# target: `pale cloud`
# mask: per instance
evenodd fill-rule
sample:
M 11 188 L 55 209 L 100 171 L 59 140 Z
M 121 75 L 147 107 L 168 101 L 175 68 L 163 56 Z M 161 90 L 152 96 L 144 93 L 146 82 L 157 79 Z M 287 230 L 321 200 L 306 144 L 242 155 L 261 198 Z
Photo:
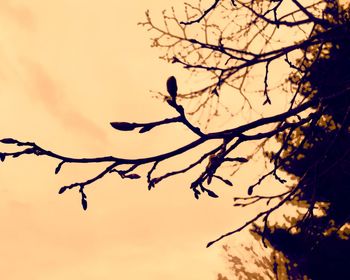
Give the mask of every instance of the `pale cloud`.
M 29 92 L 34 99 L 33 101 L 43 104 L 49 113 L 56 117 L 58 121 L 62 123 L 68 130 L 72 130 L 78 133 L 84 133 L 92 138 L 102 142 L 106 141 L 106 136 L 103 130 L 86 117 L 78 112 L 75 107 L 67 102 L 65 95 L 57 82 L 53 80 L 45 70 L 42 65 L 26 60 L 22 60 L 23 65 L 27 71 L 28 79 L 30 85 Z
M 22 27 L 28 29 L 33 29 L 35 26 L 35 22 L 34 17 L 30 9 L 27 7 L 14 4 L 13 1 L 9 1 L 4 0 L 0 1 L 0 15 L 7 17 L 14 21 Z

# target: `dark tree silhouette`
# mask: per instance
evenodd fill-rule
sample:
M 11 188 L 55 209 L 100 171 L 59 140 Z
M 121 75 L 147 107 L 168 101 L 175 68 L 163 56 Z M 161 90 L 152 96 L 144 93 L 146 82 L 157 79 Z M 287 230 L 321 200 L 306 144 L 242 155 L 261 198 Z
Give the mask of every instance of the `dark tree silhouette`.
M 341 279 L 347 276 L 350 263 L 348 256 L 350 248 L 349 236 L 350 200 L 349 182 L 350 122 L 349 115 L 350 101 L 349 97 L 350 77 L 348 70 L 350 63 L 349 50 L 350 52 L 349 24 L 344 24 L 330 31 L 333 41 L 325 46 L 328 55 L 320 58 L 315 50 L 310 53 L 315 66 L 309 70 L 308 74 L 301 82 L 303 89 L 301 93 L 307 99 L 312 91 L 317 91 L 316 96 L 328 97 L 340 91 L 347 93 L 326 103 L 319 112 L 320 118 L 307 126 L 295 130 L 295 135 L 286 141 L 286 133 L 278 139 L 286 145 L 285 154 L 271 154 L 272 158 L 276 157 L 281 163 L 281 168 L 300 178 L 298 183 L 300 191 L 288 204 L 304 207 L 293 217 L 287 217 L 284 225 L 271 225 L 266 229 L 255 228 L 254 231 L 262 235 L 277 249 L 283 252 L 290 261 L 288 272 L 290 279 L 299 279 L 300 275 L 305 275 L 312 279 Z M 325 10 L 329 17 L 341 21 L 349 16 L 348 11 L 343 11 L 336 6 L 329 5 Z
M 223 166 L 230 166 L 234 173 L 257 155 L 263 153 L 271 163 L 267 165 L 267 171 L 258 181 L 247 189 L 248 197 L 235 197 L 235 205 L 243 207 L 266 201 L 266 208 L 241 226 L 208 243 L 208 246 L 259 221 L 263 222 L 262 228 L 254 227 L 261 236 L 265 245 L 267 239 L 278 248 L 278 242 L 273 242 L 272 225 L 268 222 L 271 214 L 286 204 L 307 205 L 307 210 L 300 222 L 295 218 L 290 225 L 297 231 L 306 232 L 314 226 L 305 224 L 323 220 L 315 218 L 313 211 L 325 209 L 331 204 L 337 205 L 334 214 L 327 213 L 325 218 L 327 225 L 334 220 L 334 226 L 341 228 L 347 223 L 348 213 L 344 211 L 348 192 L 345 185 L 339 189 L 340 195 L 329 190 L 329 184 L 340 186 L 343 178 L 330 175 L 341 167 L 332 165 L 341 157 L 344 174 L 348 172 L 346 168 L 348 121 L 348 94 L 349 80 L 346 69 L 349 64 L 346 54 L 349 35 L 349 12 L 335 0 L 323 0 L 305 4 L 297 0 L 260 1 L 214 0 L 211 5 L 203 8 L 200 0 L 198 5 L 185 4 L 183 15 L 177 15 L 174 9 L 169 12 L 163 11 L 163 24 L 156 24 L 147 11 L 145 22 L 140 23 L 154 34 L 153 45 L 164 50 L 163 59 L 181 66 L 193 73 L 205 77 L 205 83 L 199 84 L 197 89 L 187 92 L 178 91 L 175 77 L 170 77 L 167 83 L 167 93 L 157 93 L 174 111 L 176 115 L 168 118 L 147 123 L 125 122 L 111 122 L 112 128 L 123 131 L 130 131 L 138 129 L 139 133 L 145 133 L 162 125 L 181 124 L 196 136 L 195 140 L 174 150 L 152 156 L 133 159 L 108 156 L 93 158 L 75 158 L 58 154 L 31 142 L 26 142 L 10 138 L 1 139 L 1 144 L 16 145 L 20 148 L 17 152 L 3 152 L 0 156 L 2 161 L 9 157 L 18 157 L 25 154 L 50 157 L 59 161 L 55 173 L 59 173 L 62 166 L 71 163 L 105 163 L 106 167 L 93 177 L 81 182 L 76 182 L 60 188 L 60 195 L 69 189 L 77 188 L 81 194 L 83 209 L 88 207 L 85 188 L 110 173 L 115 173 L 126 179 L 140 179 L 140 166 L 148 166 L 146 177 L 149 190 L 170 177 L 185 173 L 196 168 L 201 170 L 193 180 L 190 188 L 197 199 L 204 193 L 214 198 L 218 197 L 211 185 L 214 180 L 232 186 L 233 182 L 220 173 Z M 183 162 L 183 168 L 168 171 L 162 175 L 154 175 L 157 168 L 171 158 L 184 154 L 209 142 L 213 145 L 198 158 L 194 158 L 192 163 Z M 271 176 L 284 185 L 287 181 L 281 175 L 285 171 L 298 177 L 295 183 L 285 185 L 285 192 L 266 195 L 255 194 L 256 188 L 267 178 Z M 282 94 L 289 105 L 276 113 L 271 113 L 269 109 Z M 220 130 L 209 125 L 222 116 L 230 116 L 229 126 Z M 237 123 L 235 116 L 248 112 L 252 113 L 250 120 Z M 272 82 L 274 75 L 279 75 L 283 69 L 289 70 L 281 83 Z M 252 153 L 242 154 L 241 146 L 253 143 L 256 148 Z M 275 142 L 279 140 L 279 150 L 267 153 L 266 144 Z M 235 103 L 233 107 L 225 104 L 227 94 L 234 97 Z M 204 115 L 201 122 L 194 122 L 194 115 Z M 187 104 L 187 100 L 193 101 L 194 107 Z M 325 231 L 331 227 L 323 225 Z
M 350 76 L 347 70 L 350 64 L 349 53 L 350 49 L 349 26 L 346 22 L 349 15 L 347 11 L 331 2 L 323 11 L 328 18 L 335 19 L 340 23 L 338 27 L 329 31 L 333 39 L 324 45 L 325 56 L 321 56 L 317 48 L 304 50 L 304 56 L 309 58 L 299 62 L 297 71 L 292 83 L 300 89 L 300 95 L 307 99 L 314 98 L 314 96 L 328 97 L 341 92 L 346 94 L 325 102 L 323 108 L 313 107 L 320 117 L 307 125 L 283 132 L 276 137 L 281 144 L 280 151 L 270 153 L 269 157 L 280 165 L 280 168 L 297 177 L 299 190 L 291 200 L 285 203 L 298 208 L 294 216 L 285 216 L 285 221 L 264 226 L 255 226 L 251 231 L 261 238 L 276 251 L 271 255 L 280 254 L 267 271 L 276 270 L 276 279 L 343 279 L 347 277 L 350 262 L 348 255 L 350 247 L 349 236 L 350 232 L 349 227 L 350 210 L 349 205 L 350 194 L 348 189 L 349 181 L 349 167 L 348 163 L 350 142 L 349 117 L 349 86 Z M 315 29 L 314 35 L 325 32 L 321 29 Z M 232 261 L 232 255 L 228 253 L 228 261 Z M 252 201 L 247 197 L 245 201 Z M 237 273 L 237 268 L 233 270 Z

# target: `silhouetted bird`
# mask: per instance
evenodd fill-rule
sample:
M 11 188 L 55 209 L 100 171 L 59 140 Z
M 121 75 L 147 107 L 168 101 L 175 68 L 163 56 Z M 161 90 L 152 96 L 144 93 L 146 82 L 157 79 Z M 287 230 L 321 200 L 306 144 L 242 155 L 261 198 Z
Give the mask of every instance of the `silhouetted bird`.
M 170 95 L 172 98 L 172 100 L 175 100 L 176 99 L 177 91 L 177 85 L 176 78 L 173 76 L 172 76 L 168 78 L 167 83 L 167 90 Z

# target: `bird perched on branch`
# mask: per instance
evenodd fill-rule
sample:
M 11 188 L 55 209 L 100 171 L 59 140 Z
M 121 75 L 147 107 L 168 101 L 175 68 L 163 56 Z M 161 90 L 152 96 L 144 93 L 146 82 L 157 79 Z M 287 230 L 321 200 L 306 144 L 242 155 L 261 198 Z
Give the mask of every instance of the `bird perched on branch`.
M 172 76 L 168 78 L 167 83 L 167 90 L 171 97 L 173 101 L 175 101 L 177 93 L 178 88 L 177 87 L 177 82 L 175 77 L 173 76 Z

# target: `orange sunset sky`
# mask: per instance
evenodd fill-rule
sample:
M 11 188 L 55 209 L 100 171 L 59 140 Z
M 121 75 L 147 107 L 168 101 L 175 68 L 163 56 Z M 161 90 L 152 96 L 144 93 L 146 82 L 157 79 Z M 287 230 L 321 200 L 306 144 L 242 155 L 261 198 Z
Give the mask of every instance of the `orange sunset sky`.
M 172 116 L 171 109 L 151 94 L 148 90 L 165 91 L 165 81 L 171 75 L 178 76 L 179 88 L 187 83 L 182 68 L 159 61 L 160 50 L 150 48 L 150 34 L 136 23 L 144 20 L 144 12 L 149 9 L 154 18 L 160 17 L 161 11 L 175 5 L 173 0 L 142 0 L 126 1 L 106 0 L 92 1 L 72 0 L 0 0 L 0 58 L 1 138 L 11 137 L 26 141 L 33 141 L 46 148 L 64 155 L 89 157 L 108 155 L 135 157 L 154 155 L 173 149 L 194 139 L 187 129 L 179 125 L 164 127 L 146 134 L 118 132 L 110 127 L 110 121 L 153 121 Z M 122 180 L 116 176 L 110 175 L 87 188 L 89 207 L 86 212 L 81 209 L 79 192 L 74 189 L 58 196 L 58 191 L 61 186 L 89 178 L 105 166 L 64 165 L 60 174 L 53 174 L 58 162 L 44 157 L 24 156 L 18 159 L 7 159 L 0 167 L 0 280 L 54 280 L 63 279 L 86 280 L 101 279 L 204 280 L 215 279 L 219 272 L 226 274 L 226 265 L 221 245 L 228 243 L 251 242 L 247 233 L 228 239 L 207 249 L 205 247 L 208 242 L 242 224 L 249 214 L 242 216 L 242 210 L 231 207 L 234 189 L 219 184 L 216 189 L 222 199 L 209 199 L 204 195 L 197 202 L 189 188 L 190 178 L 183 176 L 173 178 L 149 192 L 145 180 Z M 176 1 L 176 6 L 181 9 L 183 1 Z M 234 182 L 244 185 L 244 179 Z

